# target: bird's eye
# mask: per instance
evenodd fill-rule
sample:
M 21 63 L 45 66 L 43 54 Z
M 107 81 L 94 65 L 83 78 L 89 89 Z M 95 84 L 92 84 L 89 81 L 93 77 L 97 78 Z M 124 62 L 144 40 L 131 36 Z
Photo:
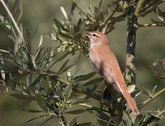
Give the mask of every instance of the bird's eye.
M 94 37 L 96 37 L 96 34 L 91 35 Z

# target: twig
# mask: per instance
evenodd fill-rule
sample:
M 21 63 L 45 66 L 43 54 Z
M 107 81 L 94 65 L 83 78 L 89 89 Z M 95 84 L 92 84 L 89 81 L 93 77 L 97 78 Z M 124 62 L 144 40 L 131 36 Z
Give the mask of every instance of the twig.
M 27 72 L 31 73 L 31 71 L 21 66 L 20 66 L 14 62 L 14 60 L 6 58 L 0 55 L 0 59 L 1 58 L 6 61 L 12 63 L 10 64 L 14 65 L 20 69 L 25 72 Z
M 110 16 L 105 22 L 102 27 L 103 27 L 110 22 L 110 20 L 115 13 L 119 6 L 117 4 L 116 8 L 115 8 Z
M 100 108 L 92 106 L 93 105 L 89 105 L 85 103 L 79 103 L 78 105 L 86 107 L 97 110 L 100 110 Z M 109 111 L 105 110 L 101 110 L 108 113 L 109 113 Z
M 165 110 L 163 110 L 159 112 L 156 116 L 158 116 L 158 117 L 164 114 L 165 112 Z
M 23 42 L 25 42 L 24 38 L 15 20 L 10 11 L 6 5 L 4 1 L 5 0 L 0 0 L 0 1 L 4 7 L 12 21 L 15 27 L 21 38 Z
M 135 11 L 134 14 L 136 17 L 138 16 L 142 6 L 144 1 L 146 0 L 139 0 Z
M 159 24 L 142 24 L 138 25 L 138 28 L 149 27 L 164 26 L 165 26 L 165 24 L 161 23 L 157 23 Z
M 160 78 L 161 79 L 165 79 L 165 76 L 164 75 L 154 74 L 154 76 Z
M 144 8 L 141 9 L 139 13 L 138 17 L 142 17 L 152 12 L 157 6 L 163 2 L 162 0 L 156 0 L 158 1 L 154 1 L 148 5 Z M 148 9 L 148 10 L 147 11 L 147 9 Z
M 156 116 L 152 116 L 142 125 L 144 126 L 148 126 L 148 124 L 151 124 L 154 120 L 158 120 L 161 119 L 157 117 L 159 117 L 165 113 L 165 110 L 160 111 Z
M 146 100 L 138 105 L 139 107 L 138 106 L 139 110 L 141 108 L 153 100 L 160 95 L 165 92 L 165 88 L 164 88 L 158 92 L 150 98 Z
M 99 101 L 101 101 L 101 95 L 99 94 L 94 93 L 90 92 L 87 92 L 87 91 L 77 87 L 73 85 L 72 88 L 72 90 L 78 93 L 81 93 L 93 98 Z M 71 84 L 71 83 L 67 81 L 62 79 L 63 78 L 57 78 L 55 79 L 67 85 Z M 109 106 L 111 103 L 108 101 L 104 99 L 102 99 L 105 105 Z
M 88 16 L 89 15 L 85 13 L 79 6 L 76 2 L 77 1 L 73 0 L 72 1 L 80 12 L 86 16 L 89 17 L 90 21 L 92 19 Z

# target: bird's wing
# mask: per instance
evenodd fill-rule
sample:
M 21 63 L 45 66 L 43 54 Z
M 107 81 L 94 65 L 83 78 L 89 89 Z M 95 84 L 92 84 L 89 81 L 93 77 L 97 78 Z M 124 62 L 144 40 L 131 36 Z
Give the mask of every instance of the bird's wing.
M 106 69 L 104 71 L 103 76 L 108 83 L 113 84 L 115 82 L 114 77 L 114 72 L 112 67 L 106 67 Z
M 91 64 L 95 70 L 97 72 L 102 76 L 103 76 L 106 81 L 110 84 L 119 92 L 120 92 L 118 85 L 116 83 L 114 76 L 114 72 L 113 68 L 109 65 L 104 64 L 106 63 L 96 64 L 91 60 L 90 59 Z M 106 67 L 104 66 L 106 65 Z
M 120 92 L 120 90 L 116 81 L 115 81 L 113 68 L 112 67 L 108 67 L 104 72 L 104 74 L 103 75 L 105 80 L 110 84 L 119 92 Z

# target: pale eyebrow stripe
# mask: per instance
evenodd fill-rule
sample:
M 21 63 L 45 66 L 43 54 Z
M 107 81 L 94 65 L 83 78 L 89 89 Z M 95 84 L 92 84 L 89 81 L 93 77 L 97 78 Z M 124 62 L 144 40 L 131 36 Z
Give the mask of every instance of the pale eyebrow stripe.
M 100 35 L 96 33 L 93 33 L 92 36 L 95 34 L 97 36 L 95 37 L 100 37 Z

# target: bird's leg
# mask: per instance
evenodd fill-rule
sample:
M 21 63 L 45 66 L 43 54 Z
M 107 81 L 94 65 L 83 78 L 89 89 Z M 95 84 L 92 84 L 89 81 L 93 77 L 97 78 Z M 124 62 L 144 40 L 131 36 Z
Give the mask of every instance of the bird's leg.
M 111 102 L 112 102 L 113 94 L 113 90 L 114 90 L 113 86 L 112 86 L 105 81 L 105 86 L 102 93 L 101 98 L 101 103 L 104 103 L 103 99 L 105 99 Z M 112 104 L 111 105 L 112 107 Z
M 105 96 L 105 92 L 108 86 L 108 84 L 105 84 L 105 86 L 101 94 L 101 95 L 100 108 L 102 109 L 104 105 L 104 100 L 102 99 L 106 98 L 103 96 Z M 105 81 L 105 83 L 106 83 L 106 82 Z
M 112 108 L 113 95 L 113 93 L 114 89 L 112 85 L 110 89 L 110 93 L 111 97 L 110 95 L 111 98 L 110 103 L 112 104 L 110 104 Z
M 107 90 L 108 84 L 106 84 L 102 92 L 101 97 L 101 103 L 103 104 L 104 103 L 103 98 L 104 100 L 104 95 L 106 88 Z

